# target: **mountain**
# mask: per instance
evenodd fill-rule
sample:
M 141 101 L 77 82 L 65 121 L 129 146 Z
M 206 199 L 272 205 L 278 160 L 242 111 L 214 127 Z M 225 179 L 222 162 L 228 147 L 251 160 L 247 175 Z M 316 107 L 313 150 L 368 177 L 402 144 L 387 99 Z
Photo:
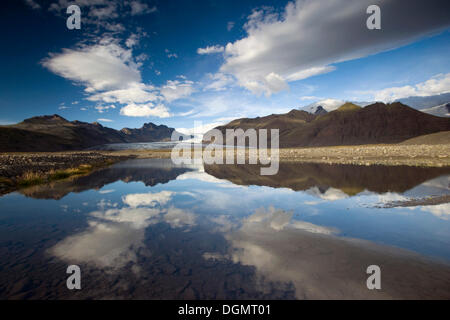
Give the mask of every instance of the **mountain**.
M 163 141 L 170 141 L 172 133 L 175 130 L 172 128 L 170 128 L 164 125 L 156 125 L 152 123 L 146 123 L 140 128 L 136 129 L 124 128 L 120 131 L 127 141 L 128 142 L 142 142 Z
M 436 106 L 433 107 L 420 110 L 420 111 L 437 116 L 444 117 L 450 117 L 450 102 L 448 103 L 447 103 Z
M 125 128 L 119 131 L 114 129 L 102 126 L 99 122 L 89 123 L 78 121 L 69 121 L 56 114 L 52 115 L 39 116 L 27 119 L 17 124 L 11 125 L 0 126 L 0 152 L 17 151 L 51 151 L 80 150 L 99 145 L 113 143 L 152 142 L 157 141 L 170 140 L 172 133 L 175 129 L 162 125 L 156 125 L 152 123 L 145 123 L 142 128 L 136 129 Z
M 320 105 L 318 106 L 317 107 L 314 113 L 316 115 L 322 115 L 327 113 L 327 111 Z
M 280 147 L 297 147 L 351 145 L 386 143 L 397 143 L 418 136 L 437 132 L 450 130 L 450 119 L 433 116 L 416 110 L 398 102 L 393 104 L 375 103 L 363 108 L 352 103 L 345 103 L 336 110 L 320 115 L 316 115 L 300 110 L 293 110 L 286 114 L 268 116 L 251 119 L 237 119 L 224 126 L 216 127 L 224 133 L 226 129 L 268 128 L 266 129 L 278 128 L 280 135 Z
M 345 103 L 344 101 L 336 99 L 329 98 L 327 99 L 323 99 L 319 101 L 310 104 L 300 109 L 316 115 L 316 111 L 317 112 L 321 110 L 328 112 L 335 110 L 340 106 Z
M 413 96 L 396 100 L 395 102 L 400 102 L 418 110 L 428 109 L 432 107 L 442 105 L 450 102 L 450 93 L 442 93 L 444 94 L 440 94 L 431 96 Z

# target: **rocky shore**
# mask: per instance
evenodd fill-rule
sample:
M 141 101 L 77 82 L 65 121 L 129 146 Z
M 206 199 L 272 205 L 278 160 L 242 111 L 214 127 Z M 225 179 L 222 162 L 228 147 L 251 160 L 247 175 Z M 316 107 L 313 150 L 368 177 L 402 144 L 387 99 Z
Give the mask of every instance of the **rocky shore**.
M 450 166 L 450 141 L 449 144 L 421 145 L 403 145 L 399 144 L 373 145 L 345 146 L 320 147 L 304 148 L 283 148 L 279 149 L 279 157 L 280 161 L 336 164 L 370 165 L 378 165 L 397 166 L 401 165 L 427 167 L 443 167 Z M 105 154 L 112 155 L 131 156 L 139 158 L 171 158 L 171 150 L 127 150 L 103 152 Z M 246 153 L 248 158 L 248 149 Z
M 291 161 L 297 161 L 336 164 L 373 165 L 379 165 L 396 166 L 400 165 L 430 167 L 441 167 L 450 166 L 450 144 L 424 145 L 400 145 L 373 145 L 351 146 L 303 148 L 280 149 L 280 160 Z

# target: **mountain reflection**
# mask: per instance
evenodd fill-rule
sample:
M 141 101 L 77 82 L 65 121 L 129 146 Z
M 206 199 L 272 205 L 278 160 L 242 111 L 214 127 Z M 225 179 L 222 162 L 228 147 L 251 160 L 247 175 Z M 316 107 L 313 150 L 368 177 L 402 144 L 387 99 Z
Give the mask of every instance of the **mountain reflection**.
M 193 170 L 193 168 L 177 166 L 174 165 L 170 159 L 153 159 L 150 161 L 147 159 L 135 159 L 116 164 L 110 167 L 94 171 L 89 175 L 63 181 L 58 181 L 50 184 L 34 186 L 29 188 L 19 190 L 19 192 L 28 197 L 39 199 L 60 199 L 72 192 L 77 193 L 92 189 L 100 189 L 106 185 L 117 181 L 130 182 L 142 182 L 147 186 L 154 186 L 158 184 L 164 184 L 175 179 L 182 174 Z
M 310 190 L 311 194 L 324 195 L 324 199 L 342 198 L 346 196 L 352 196 L 366 190 L 379 193 L 392 192 L 404 192 L 424 182 L 450 173 L 450 167 L 438 168 L 428 168 L 405 166 L 366 166 L 344 165 L 335 165 L 312 163 L 298 163 L 280 162 L 279 171 L 276 175 L 262 177 L 259 173 L 259 167 L 254 165 L 204 165 L 205 172 L 219 179 L 226 179 L 237 185 L 248 185 L 267 186 L 277 188 L 289 188 L 296 191 Z

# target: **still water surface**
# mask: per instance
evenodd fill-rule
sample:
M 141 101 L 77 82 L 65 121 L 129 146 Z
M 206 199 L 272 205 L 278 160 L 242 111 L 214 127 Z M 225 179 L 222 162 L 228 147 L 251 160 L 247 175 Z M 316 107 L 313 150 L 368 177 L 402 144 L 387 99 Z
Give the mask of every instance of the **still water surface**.
M 404 207 L 383 208 L 388 202 L 450 194 L 450 168 L 428 168 L 302 164 L 281 163 L 278 176 L 260 176 L 257 166 L 174 166 L 170 160 L 146 159 L 126 161 L 95 172 L 88 176 L 44 186 L 36 186 L 0 197 L 0 299 L 7 299 L 251 299 L 365 298 L 450 298 L 450 203 Z M 72 264 L 80 265 L 82 272 L 82 290 L 71 291 L 66 288 L 66 267 Z M 366 267 L 373 264 L 380 265 L 382 272 L 382 290 L 368 290 L 366 286 Z

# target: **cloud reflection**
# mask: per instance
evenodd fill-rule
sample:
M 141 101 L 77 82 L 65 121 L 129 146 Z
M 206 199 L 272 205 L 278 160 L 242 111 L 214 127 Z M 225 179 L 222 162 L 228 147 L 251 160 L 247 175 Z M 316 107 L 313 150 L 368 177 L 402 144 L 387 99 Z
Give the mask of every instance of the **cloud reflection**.
M 171 206 L 167 207 L 176 193 L 169 191 L 162 191 L 158 193 L 144 193 L 128 194 L 122 198 L 123 207 L 119 207 L 117 203 L 111 203 L 103 200 L 98 203 L 98 210 L 89 213 L 88 227 L 84 231 L 67 237 L 49 249 L 49 253 L 69 263 L 86 263 L 113 271 L 120 269 L 131 263 L 135 265 L 138 259 L 138 252 L 146 250 L 144 241 L 146 228 L 153 224 L 164 222 L 168 223 L 172 228 L 192 227 L 196 225 L 196 214 Z M 133 270 L 140 270 L 134 266 Z

